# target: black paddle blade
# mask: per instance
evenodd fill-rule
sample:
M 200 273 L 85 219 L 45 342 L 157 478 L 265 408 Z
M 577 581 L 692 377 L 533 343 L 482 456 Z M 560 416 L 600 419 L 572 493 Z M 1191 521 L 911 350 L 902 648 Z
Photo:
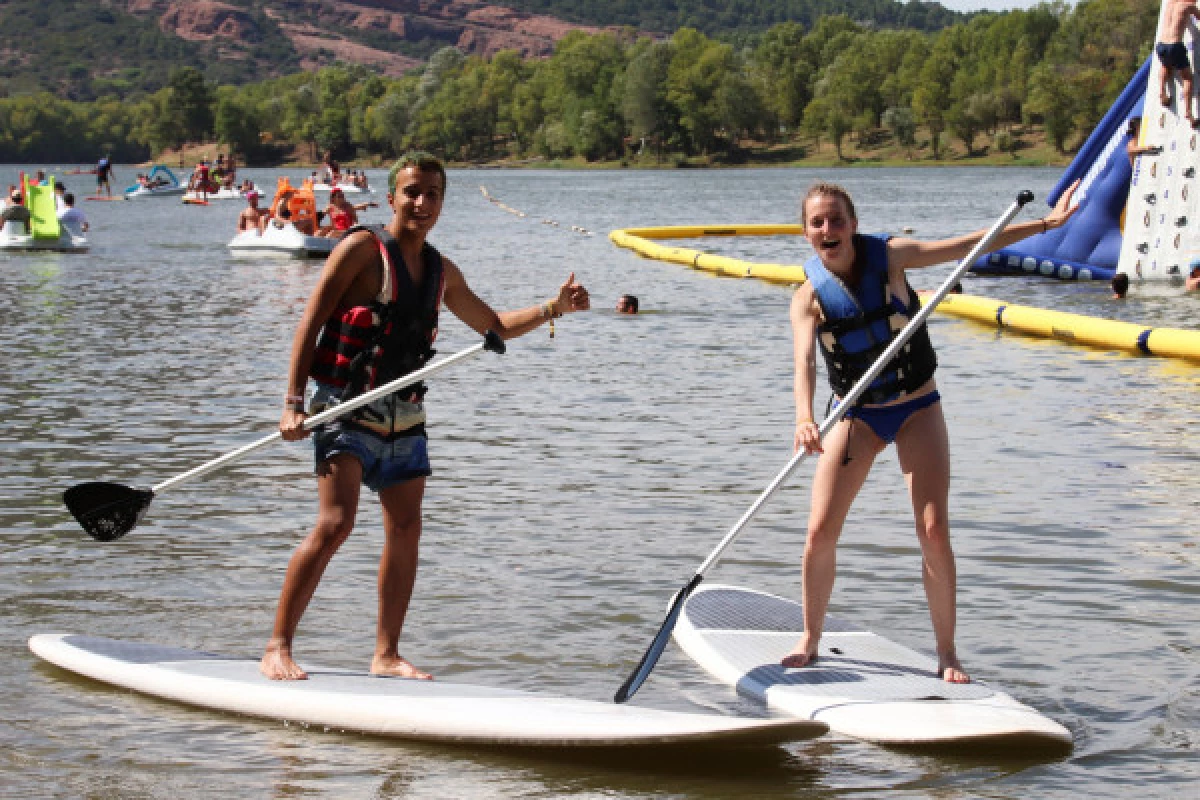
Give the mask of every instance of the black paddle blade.
M 67 507 L 88 535 L 97 540 L 104 542 L 114 541 L 127 533 L 137 525 L 152 501 L 154 494 L 151 490 L 134 489 L 120 484 L 108 482 L 89 482 L 73 486 L 64 492 L 63 500 Z
M 499 354 L 504 354 L 506 351 L 506 345 L 503 339 L 495 331 L 489 330 L 485 334 L 485 338 L 484 349 Z
M 675 597 L 669 609 L 667 616 L 651 644 L 635 669 L 614 695 L 614 703 L 624 703 L 637 692 L 657 663 L 669 640 L 686 600 L 703 579 L 703 575 L 697 573 L 691 580 Z

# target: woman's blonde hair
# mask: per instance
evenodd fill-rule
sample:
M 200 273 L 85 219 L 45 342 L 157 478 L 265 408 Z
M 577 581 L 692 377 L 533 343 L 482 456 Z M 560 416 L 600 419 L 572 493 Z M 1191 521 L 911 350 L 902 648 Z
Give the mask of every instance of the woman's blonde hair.
M 855 207 L 847 190 L 840 185 L 828 182 L 819 181 L 812 184 L 802 199 L 800 207 L 802 224 L 806 222 L 806 210 L 808 199 L 819 196 L 829 196 L 841 198 L 845 205 L 851 219 L 857 222 L 857 217 Z

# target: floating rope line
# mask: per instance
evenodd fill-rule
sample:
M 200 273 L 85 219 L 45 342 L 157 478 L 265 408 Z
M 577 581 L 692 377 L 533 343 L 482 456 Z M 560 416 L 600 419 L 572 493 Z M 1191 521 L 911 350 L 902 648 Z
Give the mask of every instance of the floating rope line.
M 507 205 L 491 194 L 486 186 L 480 185 L 481 192 L 486 199 L 498 208 L 517 217 L 524 218 L 529 216 L 524 212 Z M 590 230 L 576 225 L 563 226 L 556 220 L 546 218 L 542 218 L 541 223 L 552 227 L 568 229 L 574 232 L 584 236 L 590 237 L 594 235 Z

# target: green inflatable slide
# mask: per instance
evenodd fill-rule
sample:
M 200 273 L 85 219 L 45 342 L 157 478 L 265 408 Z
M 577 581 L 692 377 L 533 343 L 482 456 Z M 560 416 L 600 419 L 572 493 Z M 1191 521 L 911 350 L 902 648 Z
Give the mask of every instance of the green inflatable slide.
M 47 185 L 37 185 L 30 183 L 29 179 L 25 177 L 25 191 L 26 201 L 31 217 L 31 233 L 34 239 L 41 239 L 58 240 L 62 234 L 58 219 L 52 177 Z

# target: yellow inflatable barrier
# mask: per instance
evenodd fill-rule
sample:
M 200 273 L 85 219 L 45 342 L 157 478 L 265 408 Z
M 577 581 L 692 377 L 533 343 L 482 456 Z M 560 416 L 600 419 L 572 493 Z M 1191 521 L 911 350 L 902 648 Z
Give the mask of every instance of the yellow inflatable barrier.
M 1010 304 L 995 299 L 950 293 L 936 310 L 949 315 L 1037 337 L 1055 339 L 1066 343 L 1120 351 L 1136 355 L 1151 355 L 1200 362 L 1200 331 L 1168 328 L 1150 328 L 1137 324 Z M 748 262 L 691 249 L 658 244 L 655 240 L 753 235 L 803 235 L 803 226 L 796 224 L 750 224 L 727 226 L 671 226 L 621 229 L 610 232 L 610 240 L 616 245 L 633 251 L 647 258 L 675 263 L 724 276 L 749 277 L 780 284 L 798 284 L 806 280 L 802 266 Z
M 1149 355 L 1182 359 L 1200 362 L 1200 331 L 1168 328 L 1150 328 L 1137 324 L 1011 304 L 990 298 L 951 294 L 942 301 L 937 311 L 994 327 L 1009 329 L 1040 338 L 1051 338 L 1068 343 L 1124 352 L 1136 355 Z
M 778 235 L 803 235 L 803 226 L 796 224 L 748 224 L 732 226 L 672 226 L 620 229 L 610 233 L 609 238 L 617 246 L 632 250 L 646 258 L 674 263 L 728 277 L 750 277 L 778 284 L 799 284 L 805 281 L 803 268 L 799 265 L 754 263 L 712 254 L 692 249 L 660 245 L 651 240 L 688 238 Z

